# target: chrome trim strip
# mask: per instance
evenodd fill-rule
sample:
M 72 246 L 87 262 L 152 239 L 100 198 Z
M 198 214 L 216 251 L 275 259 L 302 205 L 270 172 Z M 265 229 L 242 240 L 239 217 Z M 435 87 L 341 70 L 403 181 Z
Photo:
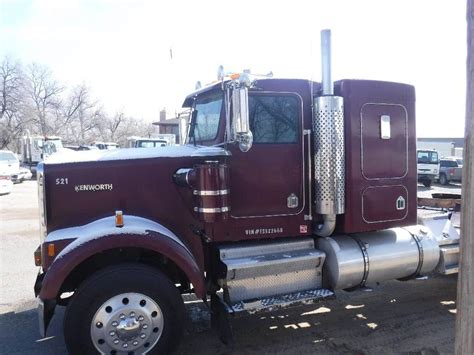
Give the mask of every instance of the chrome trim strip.
M 229 190 L 194 190 L 193 193 L 194 195 L 205 196 L 216 196 L 227 195 L 229 194 Z
M 302 208 L 298 211 L 294 213 L 288 213 L 268 215 L 237 216 L 231 215 L 231 218 L 235 219 L 254 218 L 280 217 L 285 216 L 295 216 L 300 214 L 304 211 L 306 206 L 305 185 L 304 180 L 305 170 L 304 147 L 304 109 L 303 98 L 299 93 L 295 92 L 266 91 L 261 91 L 255 92 L 249 91 L 249 98 L 252 93 L 263 94 L 291 95 L 299 98 L 300 102 L 300 119 L 301 141 L 297 143 L 301 143 L 302 171 L 301 181 L 302 189 L 302 193 L 303 201 Z
M 307 140 L 308 162 L 308 182 L 308 199 L 309 215 L 305 217 L 305 221 L 308 216 L 308 220 L 312 220 L 313 216 L 312 211 L 312 180 L 311 176 L 312 172 L 312 166 L 311 145 L 311 136 L 312 130 L 310 129 L 304 129 L 303 134 L 307 136 Z
M 224 207 L 218 208 L 203 208 L 195 207 L 194 210 L 195 212 L 202 213 L 224 213 L 229 211 L 230 209 L 229 207 L 225 206 Z
M 359 282 L 359 287 L 364 287 L 368 278 L 370 269 L 370 261 L 368 252 L 366 244 L 359 239 L 356 235 L 352 235 L 351 237 L 355 240 L 357 244 L 358 244 L 363 256 L 364 266 L 364 270 L 362 278 L 360 284 Z
M 405 106 L 401 104 L 389 103 L 385 103 L 369 102 L 363 104 L 360 110 L 360 127 L 361 131 L 360 132 L 361 154 L 361 172 L 363 177 L 367 180 L 372 181 L 376 181 L 386 179 L 401 179 L 405 177 L 408 173 L 408 162 L 409 158 L 408 153 L 408 112 Z M 366 105 L 379 105 L 394 106 L 398 106 L 402 107 L 405 112 L 405 129 L 406 151 L 405 172 L 403 176 L 388 177 L 384 177 L 368 178 L 364 173 L 363 160 L 364 162 L 363 147 L 363 118 L 362 111 Z
M 224 156 L 231 156 L 231 153 L 227 150 L 223 148 L 211 146 L 198 146 L 198 147 L 192 154 L 191 152 L 191 157 L 205 157 Z M 191 146 L 188 143 L 187 146 Z
M 416 270 L 413 276 L 418 276 L 423 266 L 424 260 L 424 252 L 422 242 L 419 237 L 419 236 L 414 233 L 411 233 L 410 231 L 410 233 L 412 237 L 415 241 L 417 245 L 419 253 L 419 262 Z
M 409 205 L 409 193 L 407 189 L 404 185 L 385 185 L 383 186 L 370 186 L 368 187 L 362 191 L 361 204 L 362 209 L 361 211 L 364 222 L 368 224 L 380 223 L 396 221 L 400 221 L 406 219 L 409 209 L 408 203 Z M 375 221 L 369 221 L 365 219 L 364 212 L 364 195 L 367 190 L 377 188 L 392 188 L 394 187 L 402 187 L 406 192 L 407 199 L 406 200 L 406 210 L 405 214 L 402 218 L 396 219 L 383 220 Z

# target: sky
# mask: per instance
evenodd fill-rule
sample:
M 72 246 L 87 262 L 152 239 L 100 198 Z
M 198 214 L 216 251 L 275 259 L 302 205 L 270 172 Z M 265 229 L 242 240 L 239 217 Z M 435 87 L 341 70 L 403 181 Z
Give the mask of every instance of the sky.
M 238 72 L 248 68 L 254 73 L 273 72 L 275 77 L 320 80 L 320 29 L 332 29 L 333 79 L 372 79 L 407 83 L 415 86 L 417 98 L 417 135 L 423 137 L 459 137 L 464 135 L 466 79 L 466 0 L 366 0 L 258 1 L 254 0 L 224 1 L 65 0 L 0 0 L 0 60 L 7 55 L 26 64 L 35 62 L 48 66 L 57 80 L 69 87 L 83 83 L 90 86 L 94 95 L 110 113 L 122 109 L 126 114 L 152 122 L 158 119 L 160 110 L 166 108 L 169 119 L 180 108 L 185 96 L 194 90 L 196 82 L 209 83 L 216 79 L 218 66 L 222 64 L 227 72 Z

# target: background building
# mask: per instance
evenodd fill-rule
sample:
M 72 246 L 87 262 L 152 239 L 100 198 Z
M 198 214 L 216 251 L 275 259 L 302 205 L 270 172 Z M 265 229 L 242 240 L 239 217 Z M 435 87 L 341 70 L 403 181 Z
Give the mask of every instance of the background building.
M 438 151 L 440 157 L 455 156 L 463 157 L 464 138 L 437 138 L 417 138 L 417 149 L 433 149 Z

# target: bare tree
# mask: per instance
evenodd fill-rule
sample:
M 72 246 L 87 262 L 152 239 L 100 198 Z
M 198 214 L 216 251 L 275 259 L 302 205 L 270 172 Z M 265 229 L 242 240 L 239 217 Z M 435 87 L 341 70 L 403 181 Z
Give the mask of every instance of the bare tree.
M 98 103 L 90 98 L 90 89 L 84 84 L 75 87 L 63 106 L 64 126 L 67 135 L 71 135 L 71 138 L 76 142 L 84 144 L 90 139 L 94 129 L 98 127 L 103 116 L 102 110 Z
M 97 127 L 101 140 L 108 141 L 116 141 L 119 132 L 119 129 L 123 123 L 126 119 L 125 114 L 120 111 L 115 113 L 112 117 L 104 117 L 104 118 Z
M 147 137 L 151 136 L 154 131 L 152 124 L 144 122 L 145 121 L 126 116 L 121 110 L 110 117 L 103 117 L 100 122 L 97 128 L 98 129 L 100 138 L 105 141 L 112 141 L 118 143 L 120 146 L 125 147 L 127 142 L 127 138 L 133 136 L 142 136 Z
M 29 66 L 28 75 L 28 94 L 34 106 L 34 115 L 33 120 L 39 129 L 39 133 L 43 135 L 56 134 L 58 123 L 61 117 L 60 113 L 61 103 L 60 95 L 64 90 L 52 77 L 51 71 L 45 67 L 34 63 Z
M 0 150 L 16 142 L 17 138 L 21 135 L 25 121 L 22 109 L 24 106 L 25 97 L 23 88 L 24 80 L 24 75 L 20 64 L 7 57 L 5 57 L 0 67 Z
M 15 151 L 17 139 L 28 129 L 32 134 L 49 135 L 60 135 L 67 143 L 84 144 L 99 140 L 116 142 L 124 146 L 128 137 L 135 135 L 149 137 L 153 132 L 152 125 L 142 120 L 127 116 L 122 111 L 118 111 L 112 115 L 106 115 L 99 102 L 91 97 L 91 89 L 84 84 L 73 87 L 69 94 L 65 96 L 65 88 L 53 79 L 51 71 L 46 67 L 34 63 L 27 67 L 25 72 L 19 62 L 6 57 L 0 65 L 0 148 L 8 147 Z

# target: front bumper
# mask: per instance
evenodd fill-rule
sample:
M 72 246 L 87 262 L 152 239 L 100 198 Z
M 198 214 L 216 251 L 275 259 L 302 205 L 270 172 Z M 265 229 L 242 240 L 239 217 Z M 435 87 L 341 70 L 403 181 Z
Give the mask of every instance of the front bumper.
M 433 182 L 434 181 L 437 179 L 438 179 L 438 177 L 437 175 L 427 174 L 418 174 L 418 181 L 427 181 L 429 180 Z

